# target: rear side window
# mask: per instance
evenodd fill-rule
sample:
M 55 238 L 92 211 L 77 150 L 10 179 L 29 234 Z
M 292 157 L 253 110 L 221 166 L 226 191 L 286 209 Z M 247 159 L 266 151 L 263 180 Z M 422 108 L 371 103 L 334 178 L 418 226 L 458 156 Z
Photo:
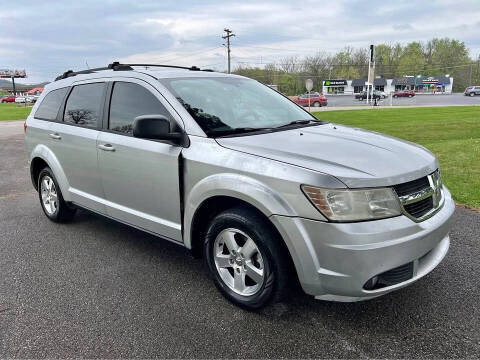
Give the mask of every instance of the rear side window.
M 60 89 L 54 90 L 48 93 L 43 100 L 39 106 L 34 116 L 34 117 L 38 119 L 49 120 L 56 120 L 59 109 L 66 94 L 68 88 L 62 88 Z
M 100 112 L 103 99 L 105 85 L 102 83 L 94 83 L 92 84 L 78 85 L 73 88 L 66 103 L 64 115 L 64 122 L 91 128 L 96 128 L 100 118 Z
M 171 117 L 166 109 L 154 95 L 148 90 L 142 86 L 134 83 L 122 82 L 116 82 L 114 85 L 110 104 L 109 127 L 110 130 L 125 134 L 132 134 L 133 130 L 133 124 L 135 117 L 143 115 L 163 115 L 171 121 Z

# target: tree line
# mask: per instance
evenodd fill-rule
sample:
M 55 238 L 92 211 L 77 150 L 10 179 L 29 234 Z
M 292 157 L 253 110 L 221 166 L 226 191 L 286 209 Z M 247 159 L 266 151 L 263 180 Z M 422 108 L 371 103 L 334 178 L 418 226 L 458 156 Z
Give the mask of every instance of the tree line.
M 411 42 L 405 45 L 399 43 L 393 44 L 381 44 L 375 46 L 375 76 L 390 78 L 421 75 L 426 76 L 443 76 L 447 74 L 454 78 L 454 91 L 462 91 L 469 85 L 480 85 L 480 58 L 472 59 L 469 54 L 469 50 L 464 42 L 448 38 L 435 38 L 426 42 Z M 314 91 L 322 91 L 323 81 L 329 79 L 344 79 L 367 78 L 368 69 L 369 49 L 361 48 L 346 47 L 333 55 L 321 50 L 312 56 L 291 56 L 280 59 L 278 62 L 266 64 L 263 68 L 246 64 L 240 64 L 235 68 L 234 73 L 252 78 L 267 84 L 277 84 L 280 92 L 290 95 L 294 95 L 305 92 L 305 79 L 310 78 L 314 80 Z

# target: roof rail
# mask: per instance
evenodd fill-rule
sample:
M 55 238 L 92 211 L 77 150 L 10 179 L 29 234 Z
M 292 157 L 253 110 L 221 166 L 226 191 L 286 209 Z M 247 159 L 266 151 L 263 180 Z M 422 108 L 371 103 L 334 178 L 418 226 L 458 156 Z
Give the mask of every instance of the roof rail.
M 95 68 L 78 71 L 74 72 L 73 70 L 68 70 L 61 75 L 55 78 L 55 82 L 56 81 L 81 74 L 87 74 L 92 73 L 98 71 L 108 70 L 119 71 L 126 71 L 135 70 L 131 67 L 135 66 L 144 67 L 158 67 L 173 68 L 184 69 L 192 71 L 203 71 L 214 72 L 210 69 L 201 69 L 195 66 L 188 67 L 172 65 L 150 64 L 122 64 L 118 62 L 114 62 L 105 67 Z

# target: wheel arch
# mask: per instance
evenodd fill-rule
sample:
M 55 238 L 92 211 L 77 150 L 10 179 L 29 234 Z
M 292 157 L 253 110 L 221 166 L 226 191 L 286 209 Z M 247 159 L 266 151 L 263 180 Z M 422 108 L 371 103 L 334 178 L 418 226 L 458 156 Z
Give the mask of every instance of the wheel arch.
M 49 148 L 42 144 L 35 146 L 32 152 L 30 158 L 30 171 L 32 183 L 35 189 L 38 190 L 38 176 L 41 170 L 46 166 L 50 168 L 54 174 L 63 196 L 65 201 L 70 201 L 70 195 L 68 191 L 69 185 L 67 178 L 63 169 L 60 163 L 57 158 Z
M 280 214 L 290 216 L 295 216 L 295 211 L 280 194 L 258 180 L 243 175 L 229 174 L 217 174 L 206 177 L 193 186 L 185 197 L 184 226 L 183 236 L 185 245 L 188 249 L 192 249 L 195 239 L 193 231 L 195 221 L 205 209 L 214 210 L 216 206 L 222 211 L 232 204 L 243 204 L 251 207 L 267 218 L 274 214 Z

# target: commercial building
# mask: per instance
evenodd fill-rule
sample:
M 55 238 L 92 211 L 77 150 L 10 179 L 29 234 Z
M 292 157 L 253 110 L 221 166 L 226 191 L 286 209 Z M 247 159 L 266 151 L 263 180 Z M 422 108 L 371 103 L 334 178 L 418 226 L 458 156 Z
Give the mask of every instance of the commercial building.
M 439 93 L 448 94 L 452 93 L 453 83 L 453 77 L 447 76 L 432 76 L 430 77 L 418 75 L 419 76 L 407 76 L 399 78 L 390 79 L 380 78 L 375 78 L 373 85 L 376 90 L 383 91 L 388 94 L 395 91 L 404 90 L 413 90 L 420 94 L 428 94 Z M 328 95 L 351 95 L 359 93 L 366 90 L 366 79 L 355 79 L 349 80 L 335 79 L 333 80 L 325 80 L 323 83 L 323 94 Z

